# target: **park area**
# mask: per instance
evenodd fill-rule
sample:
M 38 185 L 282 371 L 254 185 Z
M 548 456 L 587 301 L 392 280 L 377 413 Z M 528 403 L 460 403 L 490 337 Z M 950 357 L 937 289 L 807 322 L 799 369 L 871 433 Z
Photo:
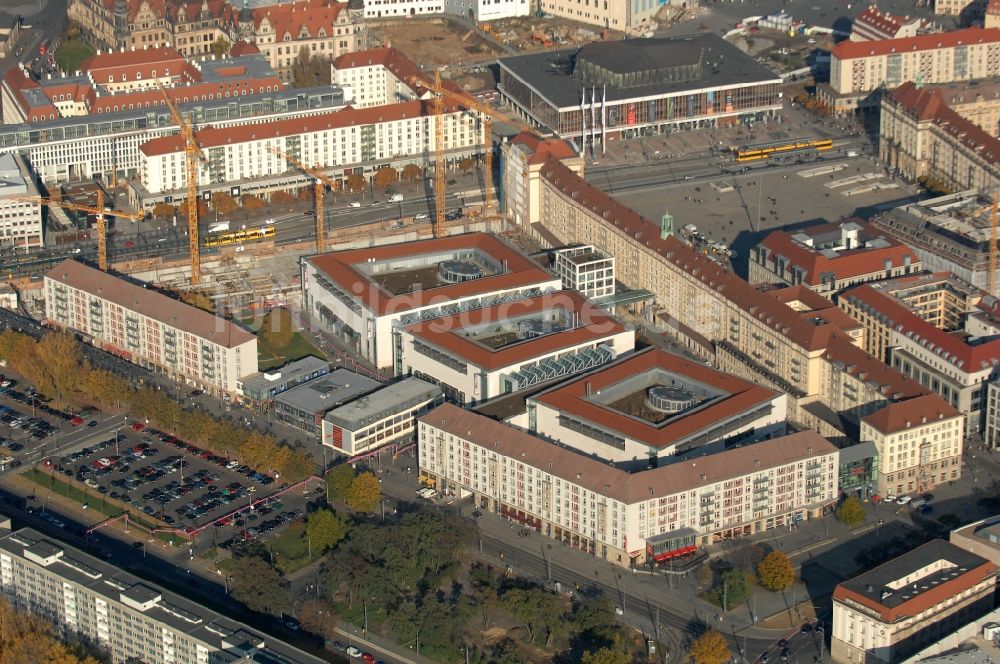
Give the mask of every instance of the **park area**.
M 80 69 L 80 65 L 88 58 L 95 54 L 94 48 L 80 38 L 76 37 L 67 39 L 59 48 L 56 53 L 56 61 L 60 69 L 68 75 L 72 75 Z
M 245 326 L 258 335 L 258 362 L 260 370 L 266 371 L 309 356 L 322 358 L 326 356 L 296 329 L 290 310 L 280 307 L 272 310 L 261 318 L 255 317 L 241 321 Z

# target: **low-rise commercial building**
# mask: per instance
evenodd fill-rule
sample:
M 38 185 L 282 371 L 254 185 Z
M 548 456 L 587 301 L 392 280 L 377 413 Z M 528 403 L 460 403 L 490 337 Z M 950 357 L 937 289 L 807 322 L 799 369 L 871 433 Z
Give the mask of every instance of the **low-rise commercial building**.
M 634 349 L 634 333 L 580 294 L 572 291 L 558 291 L 521 300 L 421 321 L 398 329 L 394 364 L 397 374 L 412 374 L 441 385 L 449 399 L 460 404 L 472 404 L 556 378 L 590 370 Z
M 428 240 L 327 253 L 306 258 L 302 262 L 302 301 L 309 318 L 324 329 L 339 335 L 365 358 L 380 368 L 392 368 L 394 362 L 393 329 L 425 320 L 536 296 L 562 288 L 559 280 L 497 237 L 486 233 L 471 233 Z
M 829 295 L 853 284 L 918 272 L 921 268 L 919 259 L 911 249 L 860 219 L 851 219 L 846 221 L 811 226 L 795 232 L 778 230 L 770 232 L 750 253 L 749 268 L 749 280 L 751 284 L 765 283 L 802 284 L 819 293 Z
M 839 461 L 839 489 L 843 495 L 856 495 L 864 501 L 878 493 L 877 476 L 880 462 L 878 449 L 872 441 L 866 441 L 840 448 Z
M 648 348 L 528 397 L 526 428 L 533 433 L 625 468 L 638 469 L 671 462 L 671 457 L 701 458 L 705 454 L 783 434 L 787 425 L 787 396 L 654 348 Z
M 833 616 L 831 638 L 831 658 L 839 664 L 862 663 L 888 664 L 902 660 L 962 625 L 990 611 L 996 586 L 997 565 L 977 555 L 943 540 L 933 540 L 859 576 L 839 584 L 833 593 Z
M 503 99 L 510 103 L 522 117 L 582 147 L 606 145 L 606 140 L 687 129 L 766 121 L 782 109 L 781 77 L 716 34 L 705 32 L 683 36 L 588 43 L 582 47 L 500 58 L 500 79 L 498 88 Z
M 330 372 L 330 362 L 312 356 L 308 356 L 284 365 L 279 368 L 261 372 L 256 372 L 242 378 L 238 384 L 240 399 L 244 405 L 260 410 L 269 410 L 277 395 L 303 383 L 313 380 Z
M 787 525 L 820 515 L 837 500 L 837 448 L 812 431 L 803 431 L 704 456 L 631 472 L 600 458 L 551 442 L 447 403 L 419 419 L 418 456 L 423 481 L 472 500 L 477 507 L 497 513 L 617 565 L 651 566 L 686 554 L 703 545 Z
M 946 482 L 958 479 L 961 473 L 962 444 L 964 437 L 964 419 L 959 411 L 932 395 L 926 395 L 890 405 L 862 419 L 860 440 L 874 443 L 878 456 L 877 489 L 883 495 L 903 495 L 929 491 Z
M 0 591 L 12 604 L 49 619 L 68 636 L 82 639 L 104 650 L 113 662 L 140 661 L 152 664 L 203 664 L 207 662 L 242 662 L 247 661 L 290 664 L 320 664 L 324 661 L 180 595 L 145 581 L 103 560 L 53 540 L 28 527 L 11 532 L 9 518 L 0 525 Z
M 990 561 L 1000 568 L 1000 516 L 994 516 L 969 524 L 965 525 L 952 531 L 949 536 L 949 541 L 953 544 Z
M 37 202 L 31 202 L 23 198 L 40 196 L 33 174 L 22 156 L 5 153 L 0 153 L 0 246 L 11 246 L 28 248 L 41 247 L 44 242 L 44 231 L 41 207 Z
M 339 368 L 317 378 L 300 384 L 276 395 L 273 400 L 273 409 L 276 419 L 319 437 L 323 429 L 323 418 L 329 412 L 362 396 L 373 392 L 383 386 L 379 381 L 346 369 Z
M 410 377 L 383 387 L 327 412 L 321 422 L 321 443 L 349 457 L 365 453 L 387 445 L 414 442 L 417 418 L 443 402 L 443 392 L 439 386 L 415 377 Z
M 44 275 L 45 316 L 48 324 L 82 333 L 87 341 L 127 360 L 216 395 L 237 399 L 239 379 L 257 371 L 257 337 L 232 322 L 134 283 L 72 260 L 65 260 Z

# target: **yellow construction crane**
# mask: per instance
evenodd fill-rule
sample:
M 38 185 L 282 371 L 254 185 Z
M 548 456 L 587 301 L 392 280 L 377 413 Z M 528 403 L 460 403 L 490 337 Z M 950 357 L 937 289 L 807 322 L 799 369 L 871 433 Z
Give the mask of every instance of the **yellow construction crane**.
M 96 207 L 75 204 L 41 197 L 23 196 L 10 196 L 9 199 L 22 201 L 52 207 L 58 207 L 64 209 L 91 214 L 95 214 L 98 239 L 98 260 L 99 268 L 103 271 L 107 271 L 108 267 L 107 250 L 107 228 L 106 217 L 111 216 L 136 220 L 141 220 L 146 215 L 139 213 L 109 210 L 105 207 L 104 194 L 103 190 L 98 189 L 96 196 Z
M 324 201 L 325 185 L 336 189 L 336 183 L 320 171 L 318 165 L 314 167 L 307 166 L 297 158 L 273 146 L 269 146 L 270 151 L 284 159 L 311 177 L 315 179 L 315 195 L 316 249 L 317 253 L 323 253 L 325 246 L 325 232 Z
M 186 199 L 191 269 L 191 282 L 193 286 L 199 284 L 201 279 L 200 262 L 199 231 L 197 186 L 198 182 L 198 159 L 204 159 L 204 154 L 198 144 L 191 124 L 184 119 L 176 105 L 171 99 L 163 85 L 158 82 L 158 87 L 171 113 L 174 123 L 178 125 L 184 144 L 186 171 L 187 201 Z
M 488 213 L 494 209 L 492 178 L 492 150 L 491 133 L 492 117 L 499 114 L 489 106 L 478 101 L 470 95 L 443 87 L 440 70 L 436 70 L 433 83 L 417 78 L 411 79 L 411 85 L 426 87 L 435 93 L 433 112 L 435 117 L 435 199 L 436 211 L 434 229 L 435 236 L 440 237 L 444 232 L 445 181 L 444 152 L 444 96 L 448 97 L 461 106 L 481 114 L 483 130 L 484 212 Z

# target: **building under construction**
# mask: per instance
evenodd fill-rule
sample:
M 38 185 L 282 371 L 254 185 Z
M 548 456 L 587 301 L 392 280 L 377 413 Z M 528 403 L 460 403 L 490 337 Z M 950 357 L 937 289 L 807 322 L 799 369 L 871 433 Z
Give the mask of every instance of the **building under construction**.
M 990 259 L 993 206 L 991 198 L 985 193 L 972 189 L 899 207 L 877 216 L 871 220 L 874 225 L 908 245 L 917 253 L 925 269 L 934 272 L 951 272 L 982 290 L 998 295 Z

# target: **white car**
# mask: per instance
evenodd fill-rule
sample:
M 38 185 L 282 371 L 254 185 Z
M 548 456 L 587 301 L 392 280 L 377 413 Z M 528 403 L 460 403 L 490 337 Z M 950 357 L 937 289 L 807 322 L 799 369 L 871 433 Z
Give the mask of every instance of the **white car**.
M 897 497 L 893 494 L 888 495 L 884 497 L 884 502 L 891 503 L 896 501 Z
M 352 658 L 362 658 L 362 651 L 356 647 L 352 646 L 346 650 L 348 655 Z
M 359 208 L 361 207 L 361 203 L 356 201 L 350 203 L 349 207 L 354 208 Z
M 430 216 L 426 213 L 419 213 L 414 216 L 414 220 L 419 220 L 426 219 Z
M 912 497 L 903 495 L 897 498 L 896 503 L 899 505 L 905 505 L 911 502 L 912 498 Z
M 275 223 L 275 219 L 273 218 L 269 218 L 265 220 L 265 224 L 268 225 L 272 225 Z

